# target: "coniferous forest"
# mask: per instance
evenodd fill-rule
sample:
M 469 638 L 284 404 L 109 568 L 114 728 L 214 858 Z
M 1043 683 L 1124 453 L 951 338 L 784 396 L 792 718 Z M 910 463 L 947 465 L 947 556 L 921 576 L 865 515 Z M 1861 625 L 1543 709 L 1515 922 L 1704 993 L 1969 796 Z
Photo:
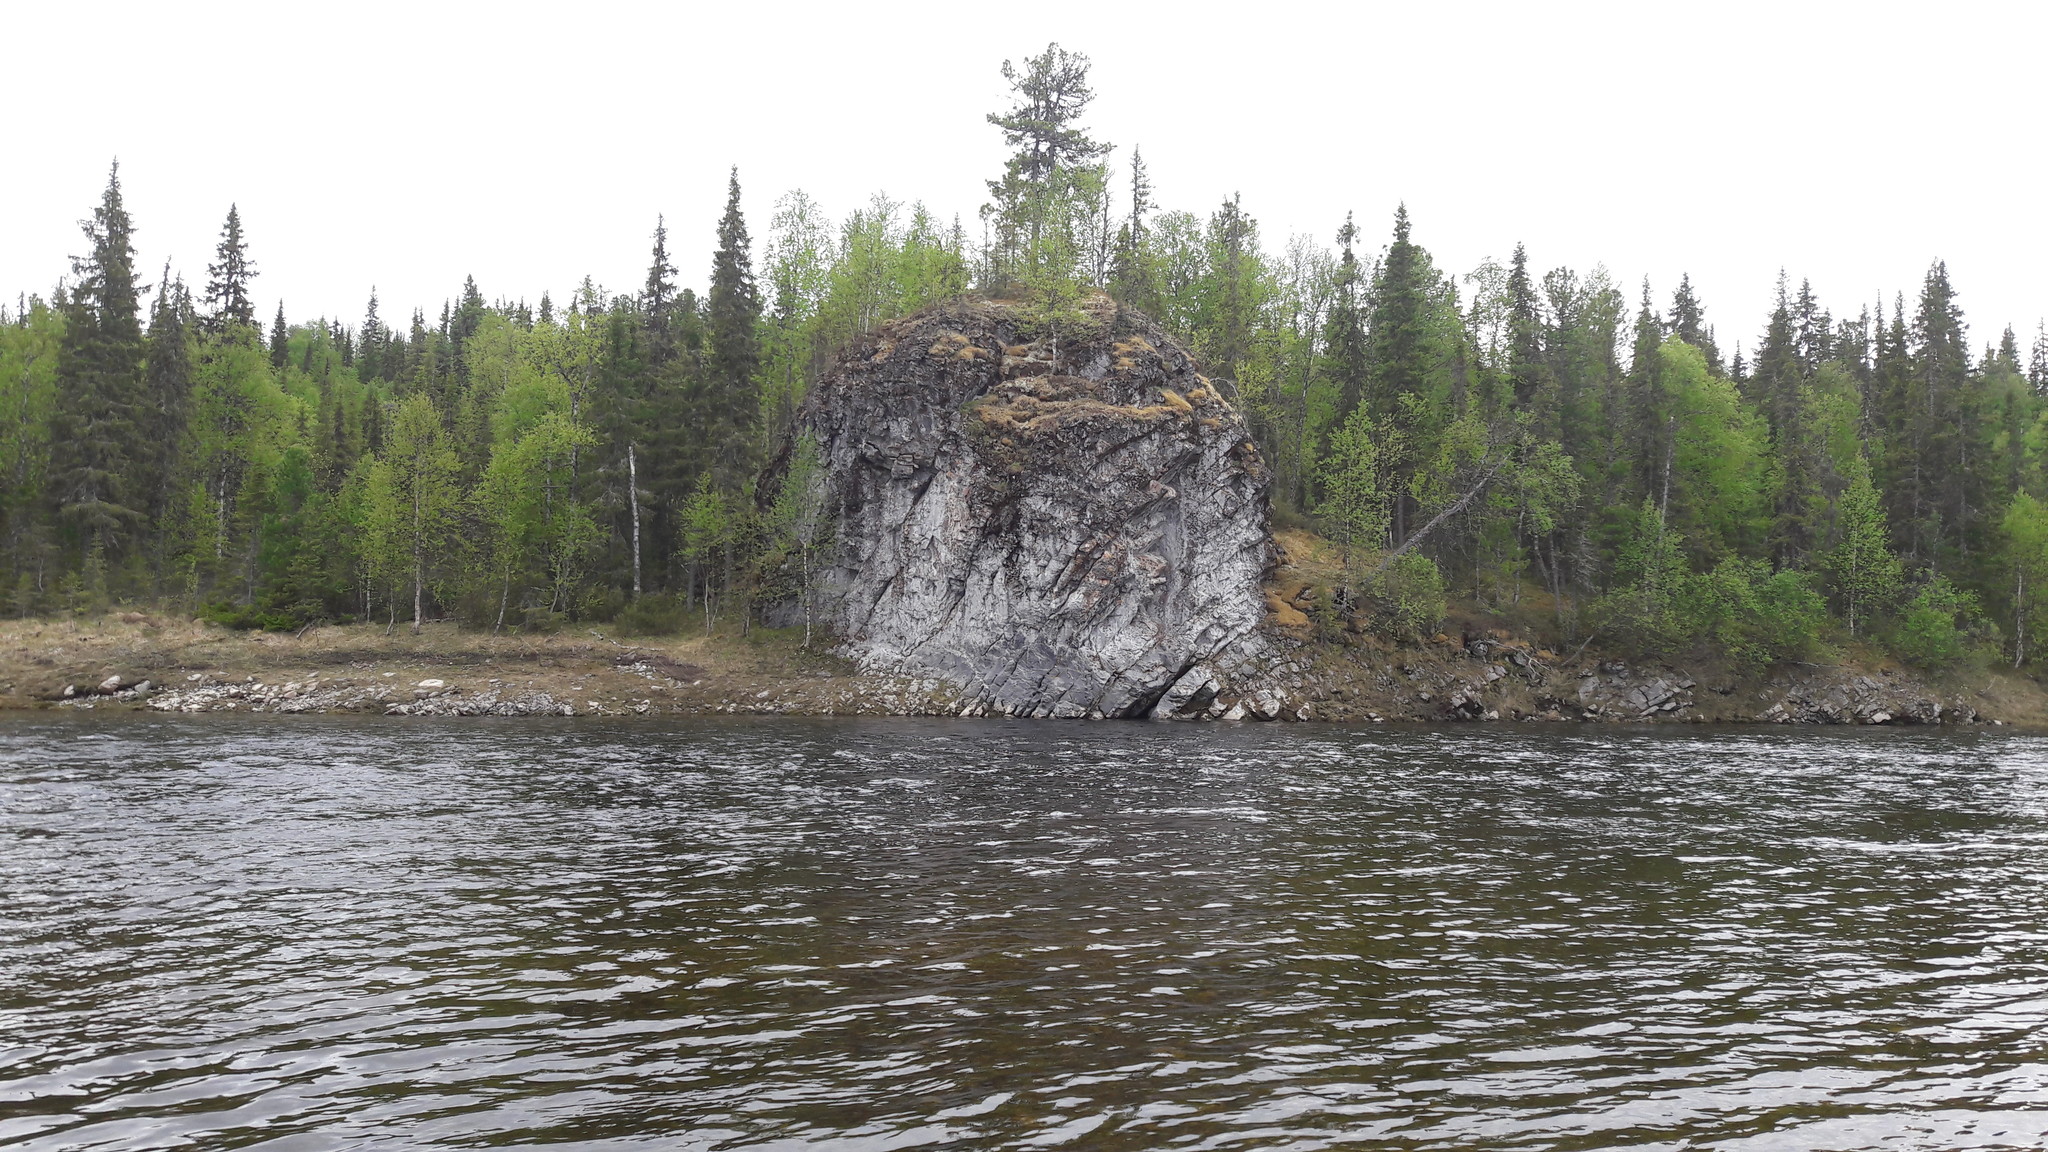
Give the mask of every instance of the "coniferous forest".
M 806 512 L 756 485 L 799 401 L 841 350 L 892 319 L 966 293 L 1009 299 L 1054 332 L 1097 287 L 1182 336 L 1250 421 L 1272 472 L 1275 519 L 1333 540 L 1346 573 L 1315 622 L 1337 636 L 1347 616 L 1406 633 L 1433 628 L 1447 598 L 1551 628 L 1562 641 L 1667 653 L 1705 644 L 1755 665 L 1846 642 L 1873 644 L 1926 667 L 1972 658 L 2028 663 L 2048 614 L 2048 335 L 1971 332 L 1943 264 L 1888 300 L 1824 301 L 1783 273 L 1768 316 L 1713 316 L 1689 285 L 1618 284 L 1603 268 L 1544 267 L 1535 253 L 1461 272 L 1437 267 L 1425 243 L 1435 220 L 1332 221 L 1328 239 L 1271 244 L 1237 196 L 1203 212 L 1163 208 L 1141 157 L 1088 135 L 1088 61 L 1056 47 L 1004 68 L 1015 102 L 988 117 L 1012 152 L 978 215 L 965 220 L 879 196 L 836 219 L 799 190 L 763 205 L 732 172 L 715 252 L 674 253 L 657 219 L 644 281 L 624 291 L 585 281 L 564 296 L 506 300 L 468 279 L 438 308 L 368 298 L 359 317 L 260 316 L 252 301 L 263 245 L 228 207 L 214 260 L 203 270 L 147 267 L 131 239 L 147 206 L 127 204 L 114 166 L 68 277 L 0 311 L 0 593 L 19 616 L 165 604 L 244 628 L 452 618 L 488 630 L 619 620 L 621 628 L 743 627 L 811 570 L 790 558 L 815 543 Z

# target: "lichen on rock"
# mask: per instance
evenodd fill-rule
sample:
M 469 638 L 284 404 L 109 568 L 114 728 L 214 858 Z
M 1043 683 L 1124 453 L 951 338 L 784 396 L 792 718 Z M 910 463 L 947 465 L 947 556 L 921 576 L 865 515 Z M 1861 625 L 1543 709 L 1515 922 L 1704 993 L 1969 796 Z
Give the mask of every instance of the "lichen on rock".
M 1019 305 L 977 300 L 945 304 L 898 322 L 846 353 L 805 399 L 795 426 L 819 445 L 824 489 L 836 522 L 834 554 L 820 581 L 820 606 L 853 657 L 867 669 L 938 675 L 961 689 L 967 712 L 1066 717 L 1198 713 L 1214 705 L 1220 656 L 1254 649 L 1265 607 L 1260 582 L 1272 559 L 1265 466 L 1241 416 L 1185 349 L 1153 323 L 1097 294 L 1082 304 L 1083 322 L 1053 334 L 1035 332 Z

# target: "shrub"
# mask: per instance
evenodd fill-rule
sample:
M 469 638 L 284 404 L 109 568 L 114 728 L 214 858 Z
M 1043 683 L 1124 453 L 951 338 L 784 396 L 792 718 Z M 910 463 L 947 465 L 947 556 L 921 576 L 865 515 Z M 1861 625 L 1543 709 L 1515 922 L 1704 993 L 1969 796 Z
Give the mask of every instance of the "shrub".
M 199 610 L 199 618 L 207 622 L 238 630 L 258 630 L 278 632 L 293 631 L 304 625 L 310 617 L 304 617 L 289 610 L 270 608 L 255 604 L 239 605 L 224 602 L 206 605 Z
M 1383 572 L 1366 582 L 1363 591 L 1371 608 L 1374 629 L 1392 638 L 1411 639 L 1425 636 L 1436 631 L 1447 612 L 1445 582 L 1436 564 L 1426 556 L 1411 551 L 1400 556 Z
M 1920 587 L 1901 614 L 1892 637 L 1893 650 L 1904 661 L 1927 668 L 1939 668 L 1955 664 L 1968 654 L 1972 642 L 1989 629 L 1974 595 L 1957 588 L 1945 576 L 1936 576 Z
M 630 637 L 675 635 L 683 629 L 687 613 L 684 605 L 674 597 L 649 595 L 631 602 L 617 613 L 612 621 L 618 635 Z
M 1794 570 L 1771 571 L 1766 562 L 1729 557 L 1708 572 L 1684 579 L 1677 612 L 1687 639 L 1709 641 L 1734 662 L 1755 669 L 1806 654 L 1818 640 L 1828 620 L 1825 603 L 1805 573 Z

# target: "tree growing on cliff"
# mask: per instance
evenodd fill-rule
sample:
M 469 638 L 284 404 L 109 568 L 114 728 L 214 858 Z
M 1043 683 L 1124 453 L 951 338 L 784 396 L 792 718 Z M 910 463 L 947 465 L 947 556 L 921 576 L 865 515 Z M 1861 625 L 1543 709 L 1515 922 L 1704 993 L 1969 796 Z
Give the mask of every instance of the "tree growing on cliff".
M 983 206 L 983 217 L 992 230 L 986 279 L 995 287 L 1003 287 L 1046 266 L 1070 277 L 1078 271 L 1081 251 L 1073 236 L 1078 219 L 1106 215 L 1107 172 L 1100 164 L 1090 164 L 1108 153 L 1109 146 L 1093 140 L 1079 123 L 1094 95 L 1088 83 L 1089 57 L 1067 51 L 1052 43 L 1038 56 L 1027 57 L 1022 68 L 1007 60 L 1001 70 L 1015 101 L 1007 112 L 988 114 L 987 121 L 1002 130 L 1004 143 L 1013 149 L 1000 179 L 987 181 L 992 202 Z M 1048 246 L 1048 232 L 1063 233 Z

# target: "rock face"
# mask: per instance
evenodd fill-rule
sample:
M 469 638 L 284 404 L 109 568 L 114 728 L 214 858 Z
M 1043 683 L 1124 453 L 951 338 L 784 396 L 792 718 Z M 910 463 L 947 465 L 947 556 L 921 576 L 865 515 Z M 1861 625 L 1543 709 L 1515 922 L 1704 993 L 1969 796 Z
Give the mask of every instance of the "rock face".
M 1264 607 L 1259 584 L 1271 558 L 1266 469 L 1240 415 L 1186 351 L 1151 322 L 1096 295 L 1059 334 L 1033 332 L 1015 307 L 990 301 L 947 304 L 897 323 L 855 348 L 813 389 L 796 423 L 820 448 L 819 484 L 837 523 L 831 559 L 820 580 L 820 611 L 865 669 L 936 675 L 960 687 L 969 712 L 1072 717 L 1204 713 L 1222 686 L 1211 662 L 1254 646 Z

